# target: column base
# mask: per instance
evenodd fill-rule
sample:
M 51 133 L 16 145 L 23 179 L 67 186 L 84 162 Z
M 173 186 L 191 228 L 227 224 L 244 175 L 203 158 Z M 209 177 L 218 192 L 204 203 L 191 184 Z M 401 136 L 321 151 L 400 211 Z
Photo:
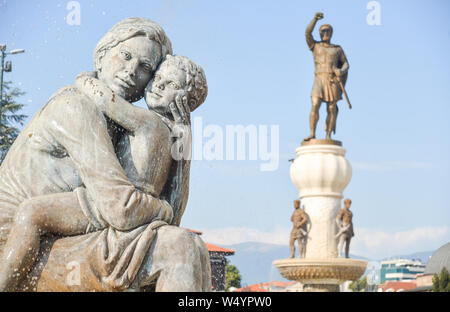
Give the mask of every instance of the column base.
M 360 260 L 344 258 L 321 259 L 288 258 L 290 259 L 281 259 L 273 261 L 273 264 L 279 269 L 280 273 L 284 278 L 297 281 L 304 285 L 304 291 L 311 292 L 339 292 L 339 285 L 349 280 L 357 280 L 363 275 L 366 269 L 368 262 L 364 260 Z

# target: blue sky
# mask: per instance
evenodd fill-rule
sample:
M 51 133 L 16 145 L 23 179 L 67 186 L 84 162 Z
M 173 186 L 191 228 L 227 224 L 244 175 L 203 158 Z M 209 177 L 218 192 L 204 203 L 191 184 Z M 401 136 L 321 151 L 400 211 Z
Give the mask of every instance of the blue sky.
M 342 141 L 353 168 L 353 177 L 343 196 L 352 198 L 356 236 L 352 244 L 352 253 L 377 258 L 417 251 L 436 249 L 450 240 L 449 180 L 450 134 L 450 61 L 448 55 L 450 48 L 449 1 L 380 1 L 381 25 L 369 25 L 366 20 L 368 14 L 367 1 L 321 1 L 213 1 L 203 0 L 181 1 L 80 1 L 80 25 L 70 25 L 66 22 L 68 1 L 44 1 L 0 0 L 0 43 L 7 43 L 8 49 L 23 48 L 27 53 L 7 57 L 13 64 L 13 72 L 4 75 L 27 93 L 21 100 L 26 105 L 25 113 L 32 117 L 58 88 L 71 84 L 79 72 L 93 69 L 92 53 L 97 42 L 115 23 L 124 18 L 138 16 L 150 18 L 162 26 L 171 40 L 175 53 L 190 57 L 204 68 L 208 80 L 209 92 L 206 103 L 193 113 L 193 117 L 201 117 L 204 126 L 213 125 L 223 129 L 228 125 L 279 125 L 279 167 L 276 171 L 264 172 L 259 171 L 261 160 L 194 160 L 191 171 L 191 189 L 189 203 L 181 225 L 203 231 L 205 240 L 221 244 L 231 244 L 248 240 L 287 244 L 291 223 L 292 201 L 298 194 L 289 177 L 289 159 L 295 157 L 295 149 L 307 134 L 314 64 L 304 39 L 305 27 L 317 11 L 323 11 L 326 17 L 318 23 L 328 23 L 334 26 L 333 42 L 342 46 L 351 65 L 346 88 L 353 105 L 351 112 L 344 101 L 339 102 L 340 110 L 335 138 Z M 318 129 L 321 137 L 326 108 L 322 107 Z

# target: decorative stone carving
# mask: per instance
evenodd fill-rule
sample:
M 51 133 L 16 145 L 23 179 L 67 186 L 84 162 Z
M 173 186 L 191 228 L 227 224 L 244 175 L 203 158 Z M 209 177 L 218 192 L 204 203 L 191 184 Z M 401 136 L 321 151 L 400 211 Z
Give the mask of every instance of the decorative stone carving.
M 299 281 L 303 284 L 336 284 L 338 285 L 348 280 L 356 280 L 363 274 L 368 262 L 361 260 L 337 258 L 331 259 L 313 259 L 315 258 L 301 259 L 295 258 L 293 259 L 283 259 L 274 261 L 274 265 L 277 266 L 282 276 L 290 280 L 294 280 Z
M 350 163 L 345 158 L 346 150 L 340 146 L 327 144 L 317 144 L 311 145 L 307 144 L 297 148 L 296 153 L 297 157 L 292 164 L 290 170 L 291 179 L 293 183 L 299 191 L 299 197 L 302 198 L 317 196 L 328 196 L 342 198 L 342 193 L 351 180 L 352 174 L 352 169 Z

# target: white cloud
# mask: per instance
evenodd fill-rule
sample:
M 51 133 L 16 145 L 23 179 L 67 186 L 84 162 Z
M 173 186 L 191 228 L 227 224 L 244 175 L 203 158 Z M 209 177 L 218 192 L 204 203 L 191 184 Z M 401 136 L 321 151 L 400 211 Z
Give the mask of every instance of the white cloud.
M 203 230 L 203 235 L 202 236 L 205 241 L 215 244 L 225 245 L 229 245 L 247 242 L 259 242 L 273 244 L 287 245 L 289 240 L 290 228 L 278 227 L 270 231 L 262 231 L 257 229 L 242 227 L 228 227 L 224 228 Z
M 393 256 L 425 251 L 435 250 L 446 243 L 450 241 L 450 226 L 433 226 L 416 228 L 404 231 L 389 232 L 382 229 L 366 228 L 355 228 L 355 236 L 351 242 L 350 252 L 355 255 L 361 256 L 376 260 Z M 288 245 L 290 232 L 290 228 L 278 226 L 271 230 L 267 231 L 252 228 L 240 227 L 230 227 L 224 228 L 203 230 L 203 239 L 210 243 L 221 245 L 231 245 L 246 242 L 258 242 L 272 244 Z
M 351 253 L 367 257 L 373 259 L 377 259 L 411 253 L 425 251 L 435 250 L 444 244 L 450 241 L 450 227 L 446 226 L 438 226 L 436 227 L 421 227 L 408 230 L 395 232 L 387 232 L 383 230 L 367 228 L 359 228 L 355 229 L 355 236 L 351 243 Z

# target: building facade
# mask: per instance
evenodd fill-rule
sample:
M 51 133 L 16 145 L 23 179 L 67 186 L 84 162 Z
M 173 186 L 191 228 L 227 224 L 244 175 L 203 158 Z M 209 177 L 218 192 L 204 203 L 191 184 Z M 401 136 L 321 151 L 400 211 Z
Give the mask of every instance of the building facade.
M 211 282 L 213 291 L 226 291 L 226 256 L 234 255 L 235 251 L 230 249 L 225 248 L 205 242 L 207 248 L 209 253 L 211 269 Z M 201 236 L 203 232 L 187 228 L 183 228 L 193 235 Z
M 420 260 L 399 259 L 393 260 L 381 261 L 380 278 L 380 285 L 388 281 L 408 281 L 415 280 L 418 274 L 423 274 L 426 266 Z
M 450 273 L 450 242 L 442 246 L 436 251 L 433 254 L 427 264 L 424 273 L 417 277 L 417 288 L 412 291 L 420 292 L 429 291 L 433 288 L 433 277 L 435 274 L 439 274 L 444 266 Z
M 211 278 L 212 286 L 214 291 L 226 291 L 226 256 L 234 255 L 234 250 L 224 248 L 212 244 L 206 243 L 209 253 L 210 257 L 211 271 Z

